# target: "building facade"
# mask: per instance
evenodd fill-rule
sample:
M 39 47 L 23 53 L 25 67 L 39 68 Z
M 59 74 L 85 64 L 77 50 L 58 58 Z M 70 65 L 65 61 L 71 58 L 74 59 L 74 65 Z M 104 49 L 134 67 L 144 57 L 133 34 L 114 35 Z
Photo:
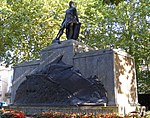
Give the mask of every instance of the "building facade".
M 9 89 L 11 85 L 12 71 L 12 69 L 10 67 L 6 68 L 6 65 L 1 63 L 0 64 L 0 102 L 3 102 L 10 103 L 10 97 L 9 92 L 10 94 L 10 89 Z

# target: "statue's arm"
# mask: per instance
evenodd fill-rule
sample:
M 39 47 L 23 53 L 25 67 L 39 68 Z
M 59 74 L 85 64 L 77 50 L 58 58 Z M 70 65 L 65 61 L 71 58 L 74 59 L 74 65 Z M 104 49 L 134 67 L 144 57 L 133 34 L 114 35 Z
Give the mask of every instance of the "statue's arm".
M 78 23 L 79 21 L 77 11 L 75 8 L 75 14 L 77 21 Z

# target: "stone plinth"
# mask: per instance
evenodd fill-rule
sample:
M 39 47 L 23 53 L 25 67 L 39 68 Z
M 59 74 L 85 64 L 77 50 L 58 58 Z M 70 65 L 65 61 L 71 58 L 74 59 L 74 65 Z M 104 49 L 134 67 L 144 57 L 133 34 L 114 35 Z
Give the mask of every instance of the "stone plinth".
M 102 49 L 104 50 L 100 50 L 89 52 L 78 54 L 74 57 L 74 67 L 79 70 L 80 70 L 82 74 L 86 77 L 97 75 L 98 79 L 100 79 L 104 85 L 105 89 L 107 90 L 108 100 L 108 105 L 115 106 L 119 106 L 119 112 L 122 113 L 126 112 L 133 111 L 135 110 L 135 106 L 138 104 L 137 95 L 137 86 L 136 79 L 135 66 L 133 57 L 132 57 L 126 53 L 125 52 L 114 49 L 115 50 L 109 49 Z
M 54 44 L 47 47 L 40 52 L 41 58 L 40 56 L 40 60 L 37 60 L 20 64 L 15 67 L 14 68 L 14 75 L 12 87 L 12 102 L 13 104 L 16 94 L 16 92 L 21 83 L 26 80 L 26 76 L 31 74 L 42 68 L 47 64 L 52 61 L 57 57 L 61 55 L 63 55 L 63 59 L 62 59 L 65 64 L 72 65 L 75 69 L 80 71 L 82 75 L 86 78 L 88 78 L 91 76 L 95 76 L 95 74 L 98 78 L 103 84 L 107 92 L 108 102 L 107 106 L 113 106 L 118 109 L 119 113 L 127 113 L 131 111 L 134 111 L 136 106 L 138 102 L 137 97 L 137 88 L 135 69 L 134 65 L 135 66 L 133 57 L 122 51 L 120 51 L 113 49 L 107 49 L 95 50 L 84 44 L 80 42 L 73 40 L 66 40 L 68 41 L 64 41 L 60 44 Z
M 105 114 L 114 113 L 118 113 L 118 107 L 114 106 L 105 106 L 107 107 L 103 106 L 77 106 L 79 107 L 73 106 L 56 107 L 46 106 L 34 106 L 28 105 L 30 106 L 11 106 L 11 109 L 22 111 L 25 111 L 23 112 L 27 115 L 32 115 L 36 113 L 40 113 L 44 111 L 47 112 L 54 112 L 69 113 L 83 113 L 81 114 L 88 113 L 86 114 L 91 113 L 98 114 L 100 113 Z
M 53 44 L 47 47 L 40 52 L 41 57 L 41 61 L 45 60 L 46 58 L 50 56 L 52 60 L 53 59 L 57 57 L 57 56 L 62 54 L 63 56 L 63 60 L 61 60 L 67 64 L 72 65 L 73 65 L 73 60 L 74 56 L 78 53 L 81 53 L 88 52 L 93 50 L 95 50 L 90 47 L 82 43 L 75 40 L 69 40 L 61 42 L 61 44 Z

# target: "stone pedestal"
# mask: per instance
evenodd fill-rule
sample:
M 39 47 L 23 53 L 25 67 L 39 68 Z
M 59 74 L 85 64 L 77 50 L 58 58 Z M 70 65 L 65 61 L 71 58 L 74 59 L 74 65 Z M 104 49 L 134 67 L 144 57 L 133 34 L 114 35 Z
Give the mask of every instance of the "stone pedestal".
M 73 65 L 74 69 L 79 70 L 85 78 L 96 75 L 98 78 L 104 85 L 104 87 L 107 91 L 108 102 L 108 106 L 113 106 L 118 107 L 119 114 L 120 113 L 127 113 L 131 111 L 134 111 L 137 103 L 138 103 L 137 96 L 137 92 L 135 68 L 134 60 L 131 56 L 124 52 L 116 50 L 111 49 L 107 49 L 95 50 L 84 44 L 80 42 L 73 40 L 66 40 L 68 41 L 64 41 L 60 44 L 54 44 L 47 47 L 40 52 L 41 58 L 38 60 L 23 63 L 18 65 L 14 67 L 14 74 L 12 86 L 12 95 L 11 97 L 12 103 L 14 102 L 16 91 L 21 83 L 26 80 L 26 75 L 29 75 L 33 73 L 39 69 L 44 67 L 48 63 L 53 61 L 54 59 L 60 55 L 63 55 L 63 62 L 69 65 Z
M 107 90 L 108 100 L 108 105 L 114 106 L 118 106 L 119 112 L 123 114 L 126 113 L 130 112 L 135 110 L 136 105 L 138 104 L 137 93 L 137 86 L 135 69 L 135 65 L 133 57 L 132 57 L 126 53 L 125 52 L 114 49 L 105 49 L 101 50 L 98 50 L 90 52 L 78 54 L 74 57 L 74 66 L 77 70 L 78 68 L 82 74 L 86 77 L 97 75 L 104 85 L 105 89 Z
M 44 111 L 47 112 L 54 112 L 69 113 L 79 113 L 86 114 L 84 113 L 89 114 L 89 113 L 92 114 L 90 113 L 99 114 L 99 113 L 103 114 L 118 113 L 118 107 L 114 106 L 105 106 L 107 107 L 103 106 L 81 106 L 77 107 L 75 106 L 71 106 L 65 107 L 67 106 L 60 107 L 56 107 L 46 106 L 42 105 L 44 106 L 34 106 L 28 105 L 26 106 L 11 106 L 11 108 L 15 110 L 24 111 L 25 114 L 29 115 L 29 116 L 34 114 L 36 113 L 40 113 Z
M 67 64 L 72 65 L 73 65 L 73 60 L 74 56 L 78 53 L 88 52 L 92 50 L 95 50 L 90 47 L 82 43 L 75 40 L 68 40 L 66 41 L 61 42 L 61 44 L 53 44 L 47 47 L 40 52 L 41 57 L 41 61 L 45 61 L 49 56 L 50 58 L 50 60 L 55 59 L 57 56 L 62 55 L 63 55 L 63 60 L 61 60 Z
M 12 84 L 12 89 L 11 93 L 12 93 L 11 97 L 11 101 L 13 104 L 15 97 L 16 91 L 21 83 L 26 80 L 26 76 L 32 74 L 41 68 L 42 68 L 46 65 L 51 62 L 56 58 L 61 55 L 63 55 L 63 59 L 62 59 L 66 64 L 73 65 L 73 60 L 74 56 L 78 53 L 81 53 L 88 52 L 93 50 L 95 50 L 90 47 L 80 42 L 73 40 L 69 40 L 61 42 L 61 44 L 53 44 L 49 46 L 42 50 L 41 49 L 40 55 L 40 59 L 22 63 L 14 67 L 14 72 Z

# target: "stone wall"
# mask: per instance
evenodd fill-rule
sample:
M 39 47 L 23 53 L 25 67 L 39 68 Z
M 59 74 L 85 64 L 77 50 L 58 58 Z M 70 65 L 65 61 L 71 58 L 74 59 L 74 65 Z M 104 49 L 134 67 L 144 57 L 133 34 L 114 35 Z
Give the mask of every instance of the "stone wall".
M 87 78 L 91 76 L 97 75 L 95 76 L 97 76 L 99 80 L 101 80 L 104 85 L 105 89 L 107 90 L 108 96 L 108 104 L 111 105 L 116 105 L 115 100 L 114 82 L 114 65 L 113 50 L 109 50 L 103 49 L 105 50 L 100 50 L 88 52 L 83 54 L 84 53 L 78 54 L 74 57 L 74 67 L 78 70 Z
M 13 79 L 12 83 L 11 92 L 11 103 L 13 103 L 15 98 L 17 88 L 19 87 L 22 82 L 26 80 L 26 75 L 30 74 L 30 73 L 34 72 L 34 69 L 35 71 L 38 66 L 39 68 L 40 62 L 39 60 L 34 60 L 36 61 L 25 62 L 18 65 L 14 67 Z
M 127 113 L 128 112 L 130 111 L 138 104 L 138 100 L 137 87 L 136 76 L 135 67 L 134 58 L 127 54 L 128 53 L 120 52 L 115 52 L 114 55 L 114 59 L 115 61 L 114 66 L 115 64 L 114 72 L 115 76 L 114 80 L 115 84 L 116 98 L 116 103 L 121 107 L 125 109 Z

